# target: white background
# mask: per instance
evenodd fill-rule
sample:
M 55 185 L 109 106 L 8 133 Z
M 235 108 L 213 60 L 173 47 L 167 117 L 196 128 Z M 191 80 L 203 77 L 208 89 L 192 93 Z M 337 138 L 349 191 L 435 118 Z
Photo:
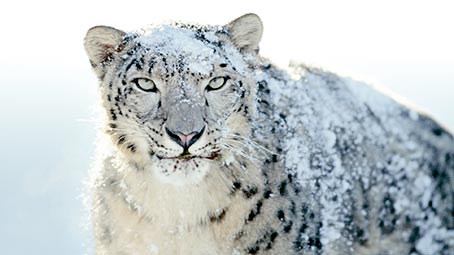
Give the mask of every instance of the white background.
M 262 18 L 265 28 L 261 46 L 262 54 L 283 67 L 291 58 L 359 79 L 385 86 L 432 115 L 450 129 L 454 130 L 453 98 L 454 94 L 454 9 L 450 1 L 300 1 L 253 1 L 239 0 L 217 1 L 53 1 L 49 0 L 31 1 L 18 0 L 0 4 L 0 128 L 0 238 L 1 254 L 82 254 L 90 249 L 90 233 L 82 203 L 83 182 L 87 177 L 94 148 L 95 134 L 94 107 L 96 103 L 96 80 L 90 69 L 83 47 L 83 38 L 88 28 L 95 25 L 108 25 L 125 30 L 136 29 L 148 24 L 170 19 L 212 24 L 224 24 L 245 13 L 254 12 Z

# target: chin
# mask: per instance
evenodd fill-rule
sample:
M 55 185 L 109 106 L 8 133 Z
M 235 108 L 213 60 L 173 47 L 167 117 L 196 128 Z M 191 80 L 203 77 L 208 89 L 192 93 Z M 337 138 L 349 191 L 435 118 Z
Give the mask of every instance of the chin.
M 179 186 L 192 185 L 200 183 L 210 171 L 216 168 L 219 163 L 218 157 L 200 157 L 194 156 L 188 157 L 180 156 L 163 158 L 165 157 L 154 156 L 152 159 L 150 169 L 152 171 L 152 175 L 158 180 L 163 183 Z

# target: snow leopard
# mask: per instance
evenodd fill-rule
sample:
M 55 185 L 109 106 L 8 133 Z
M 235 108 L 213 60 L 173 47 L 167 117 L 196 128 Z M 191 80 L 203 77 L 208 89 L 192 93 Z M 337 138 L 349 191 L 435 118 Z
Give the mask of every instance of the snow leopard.
M 428 115 L 407 106 L 373 86 L 318 68 L 295 62 L 284 70 L 258 54 L 263 28 L 260 18 L 254 14 L 246 14 L 224 25 L 203 25 L 169 21 L 128 33 L 105 25 L 93 27 L 86 34 L 84 45 L 94 72 L 99 80 L 99 93 L 104 117 L 96 166 L 93 170 L 90 187 L 92 216 L 96 254 L 122 255 L 181 254 L 214 255 L 266 254 L 357 255 L 443 255 L 454 254 L 454 139 L 452 134 Z

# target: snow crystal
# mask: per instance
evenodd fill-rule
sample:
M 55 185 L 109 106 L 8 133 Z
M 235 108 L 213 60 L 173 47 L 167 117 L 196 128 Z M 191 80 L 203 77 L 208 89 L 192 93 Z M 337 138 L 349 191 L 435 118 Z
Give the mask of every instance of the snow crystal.
M 150 245 L 150 250 L 151 254 L 159 254 L 159 250 L 157 245 L 153 244 Z
M 410 113 L 409 115 L 411 119 L 416 121 L 417 119 L 418 121 L 419 116 L 417 112 L 413 110 L 410 110 L 409 113 Z
M 232 255 L 241 255 L 241 254 L 238 250 L 234 248 L 232 252 Z
M 430 199 L 431 199 L 432 193 L 430 188 L 431 184 L 431 180 L 428 176 L 421 174 L 416 178 L 415 182 L 415 186 L 419 187 L 420 190 L 424 192 L 423 193 L 421 200 L 421 203 L 423 207 L 427 207 Z

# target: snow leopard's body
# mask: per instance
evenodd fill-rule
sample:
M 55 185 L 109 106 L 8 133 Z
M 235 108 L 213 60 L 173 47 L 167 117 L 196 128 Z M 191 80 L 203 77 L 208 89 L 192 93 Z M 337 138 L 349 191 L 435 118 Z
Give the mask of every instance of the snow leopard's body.
M 86 49 L 101 84 L 100 91 L 106 114 L 106 151 L 99 155 L 100 163 L 93 177 L 93 216 L 97 254 L 165 254 L 215 254 L 224 255 L 247 254 L 396 254 L 452 254 L 454 233 L 453 203 L 454 167 L 454 138 L 431 119 L 399 104 L 365 85 L 320 70 L 299 66 L 294 70 L 298 77 L 293 77 L 269 64 L 256 54 L 261 34 L 261 23 L 255 15 L 246 15 L 222 27 L 205 27 L 180 24 L 171 24 L 154 27 L 140 33 L 127 34 L 113 28 L 96 27 L 87 32 Z

